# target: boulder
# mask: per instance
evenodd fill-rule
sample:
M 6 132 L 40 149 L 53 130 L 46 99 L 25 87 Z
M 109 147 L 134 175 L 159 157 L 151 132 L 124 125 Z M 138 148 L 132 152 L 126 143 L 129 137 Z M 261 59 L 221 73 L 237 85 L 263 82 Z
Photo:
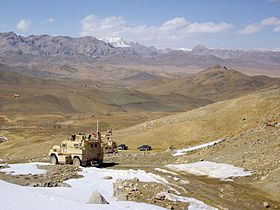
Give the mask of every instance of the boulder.
M 161 193 L 157 193 L 154 197 L 154 199 L 159 200 L 165 200 L 166 196 L 166 194 L 162 192 Z
M 263 206 L 266 208 L 269 208 L 270 206 L 268 202 L 263 202 Z
M 280 127 L 280 122 L 276 122 L 274 125 L 277 127 Z
M 0 143 L 4 142 L 8 140 L 7 137 L 3 136 L 0 136 Z
M 103 179 L 108 180 L 113 179 L 113 177 L 111 176 L 104 176 Z
M 103 196 L 97 191 L 96 191 L 92 193 L 87 203 L 90 204 L 109 204 Z

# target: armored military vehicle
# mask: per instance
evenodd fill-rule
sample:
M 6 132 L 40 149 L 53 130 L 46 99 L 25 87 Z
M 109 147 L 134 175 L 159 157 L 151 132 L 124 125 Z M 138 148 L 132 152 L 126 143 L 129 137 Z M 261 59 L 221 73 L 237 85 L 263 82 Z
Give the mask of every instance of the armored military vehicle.
M 108 129 L 106 133 L 102 136 L 104 140 L 105 137 L 105 139 L 102 143 L 103 152 L 104 154 L 111 153 L 117 153 L 118 151 L 117 147 L 117 143 L 116 142 L 112 140 L 112 134 L 113 136 L 112 129 Z
M 75 166 L 85 166 L 91 164 L 91 165 L 96 164 L 102 164 L 103 160 L 103 150 L 101 144 L 102 143 L 100 134 L 98 131 L 95 135 L 91 134 L 87 135 L 82 134 L 69 136 L 66 140 L 62 141 L 60 145 L 55 145 L 51 148 L 49 152 L 50 160 L 51 164 L 56 164 L 60 163 L 67 164 L 72 164 Z

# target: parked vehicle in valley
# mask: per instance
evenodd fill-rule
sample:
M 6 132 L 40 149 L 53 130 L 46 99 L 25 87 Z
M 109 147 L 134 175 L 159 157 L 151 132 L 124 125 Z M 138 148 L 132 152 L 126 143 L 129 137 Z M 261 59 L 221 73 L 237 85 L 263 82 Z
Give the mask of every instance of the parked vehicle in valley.
M 128 146 L 124 144 L 120 144 L 119 146 L 118 144 L 118 150 L 128 150 Z
M 147 151 L 152 150 L 151 146 L 147 145 L 143 145 L 137 148 L 139 149 L 137 150 L 142 151 Z

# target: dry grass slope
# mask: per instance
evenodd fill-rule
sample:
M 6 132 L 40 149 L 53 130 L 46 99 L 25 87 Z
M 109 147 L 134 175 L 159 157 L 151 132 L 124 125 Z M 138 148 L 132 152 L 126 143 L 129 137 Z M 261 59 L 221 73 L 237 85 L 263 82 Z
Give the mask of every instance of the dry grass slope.
M 275 84 L 280 84 L 280 79 L 272 78 L 265 76 L 249 76 L 238 71 L 218 66 L 215 66 L 190 76 L 182 78 L 160 85 L 152 87 L 144 88 L 142 90 L 152 94 L 166 94 L 175 93 L 179 94 L 186 95 L 198 98 L 203 98 L 215 101 L 220 101 L 240 96 L 253 91 L 268 87 Z
M 214 140 L 223 137 L 241 132 L 255 127 L 262 123 L 262 118 L 270 114 L 276 114 L 280 112 L 280 88 L 271 88 L 269 89 L 263 90 L 250 95 L 213 104 L 186 112 L 147 122 L 126 129 L 120 130 L 117 133 L 116 140 L 120 143 L 126 143 L 132 148 L 142 144 L 149 144 L 156 148 L 163 149 L 170 145 L 174 145 L 177 147 L 182 147 L 190 145 L 198 144 Z

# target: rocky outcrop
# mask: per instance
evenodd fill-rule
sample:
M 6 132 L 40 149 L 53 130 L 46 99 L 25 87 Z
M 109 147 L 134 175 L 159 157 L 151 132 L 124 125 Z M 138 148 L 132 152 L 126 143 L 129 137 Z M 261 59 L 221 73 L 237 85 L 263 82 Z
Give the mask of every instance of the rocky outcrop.
M 46 165 L 42 166 L 39 166 L 40 169 L 48 170 L 46 174 L 21 174 L 15 175 L 7 173 L 0 173 L 0 179 L 2 179 L 8 182 L 24 186 L 33 187 L 71 187 L 70 185 L 64 182 L 65 181 L 71 179 L 83 177 L 77 173 L 81 170 L 78 168 L 74 167 L 71 165 Z M 2 168 L 9 167 L 8 165 L 1 165 L 0 170 L 2 166 Z

